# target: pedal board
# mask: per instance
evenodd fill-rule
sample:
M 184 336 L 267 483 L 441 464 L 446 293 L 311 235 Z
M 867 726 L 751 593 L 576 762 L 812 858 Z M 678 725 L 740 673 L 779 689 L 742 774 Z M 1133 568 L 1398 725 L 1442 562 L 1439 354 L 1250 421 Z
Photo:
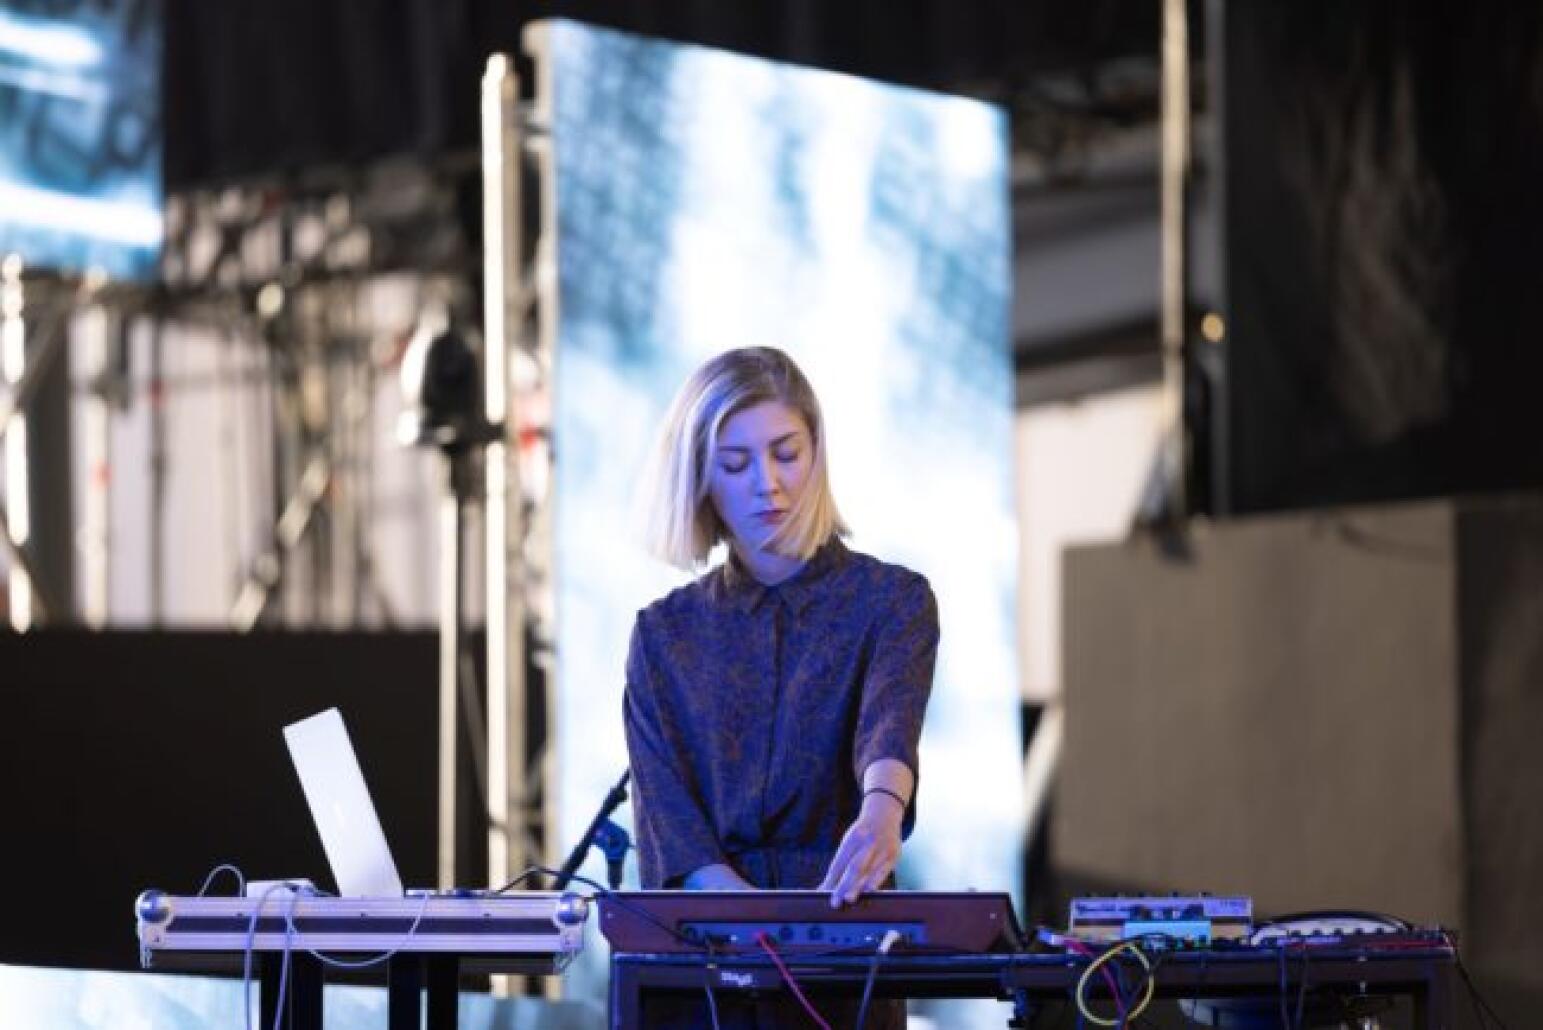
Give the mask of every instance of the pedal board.
M 1252 931 L 1252 900 L 1242 896 L 1222 897 L 1201 895 L 1087 897 L 1074 899 L 1071 904 L 1068 933 L 1079 939 L 1106 942 L 1158 937 L 1178 946 L 1204 946 L 1216 942 L 1245 942 Z

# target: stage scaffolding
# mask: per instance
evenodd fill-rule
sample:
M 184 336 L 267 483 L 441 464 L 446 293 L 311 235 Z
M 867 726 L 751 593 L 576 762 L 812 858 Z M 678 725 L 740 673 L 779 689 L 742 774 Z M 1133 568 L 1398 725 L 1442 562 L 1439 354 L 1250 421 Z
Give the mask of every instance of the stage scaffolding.
M 534 102 L 522 101 L 522 85 L 508 56 L 490 57 L 482 84 L 484 309 L 486 418 L 504 431 L 487 449 L 485 467 L 488 714 L 489 883 L 500 886 L 532 865 L 556 866 L 556 756 L 550 704 L 540 705 L 546 724 L 532 728 L 527 667 L 539 667 L 547 698 L 555 696 L 553 649 L 556 636 L 552 568 L 550 409 L 556 345 L 555 176 L 545 131 L 550 122 L 550 72 L 534 36 L 527 34 L 527 47 L 535 57 Z
M 424 308 L 474 311 L 477 285 L 456 208 L 466 182 L 475 183 L 474 157 L 431 166 L 410 165 L 186 193 L 169 199 L 161 277 L 154 283 L 111 283 L 4 264 L 5 389 L 0 389 L 0 415 L 11 439 L 21 440 L 31 419 L 57 419 L 62 429 L 45 461 L 27 460 L 20 442 L 10 444 L 5 565 L 13 578 L 27 581 L 28 625 L 83 623 L 93 627 L 365 628 L 395 625 L 399 613 L 376 579 L 374 473 L 381 453 L 379 400 L 391 398 L 401 347 Z M 50 528 L 67 540 L 68 564 L 40 569 L 28 529 Z M 204 537 L 221 540 L 220 570 L 199 569 L 200 591 L 177 587 Z M 77 500 L 33 512 L 39 485 L 73 481 Z M 168 513 L 168 481 L 187 487 L 206 480 L 199 504 Z M 179 448 L 175 434 L 219 438 L 221 449 Z M 133 562 L 135 583 L 113 583 L 111 569 Z M 48 374 L 65 377 L 66 390 L 44 395 Z M 130 486 L 139 493 L 132 511 L 114 493 Z
M 519 223 L 519 163 L 535 174 L 537 153 L 510 140 L 507 184 L 513 199 L 491 188 L 483 225 L 491 287 L 483 297 L 475 215 L 481 163 L 474 152 L 191 191 L 169 198 L 161 273 L 155 284 L 112 283 L 45 275 L 6 261 L 0 304 L 0 431 L 6 441 L 0 511 L 6 618 L 18 629 L 75 624 L 94 628 L 371 629 L 423 626 L 433 621 L 435 501 L 441 482 L 434 459 L 399 447 L 391 424 L 400 360 L 413 333 L 429 322 L 453 326 L 486 361 L 486 416 L 502 430 L 485 454 L 470 455 L 464 646 L 457 665 L 463 687 L 451 712 L 465 724 L 487 826 L 488 878 L 497 886 L 543 856 L 545 815 L 541 805 L 543 728 L 528 725 L 552 641 L 548 554 L 546 385 L 550 348 L 528 248 L 500 222 Z M 73 433 L 48 465 L 28 457 L 26 432 L 43 402 Z M 69 568 L 38 567 L 36 530 L 47 519 L 68 542 Z M 75 499 L 39 511 L 35 487 L 42 482 L 77 483 Z M 531 112 L 520 107 L 509 75 L 495 104 L 511 129 Z M 462 884 L 481 865 L 463 856 L 444 873 Z M 38 395 L 49 370 L 68 376 L 59 397 Z M 498 346 L 484 347 L 479 307 L 505 314 L 488 320 Z M 488 679 L 486 718 L 473 685 L 483 671 Z M 486 663 L 470 652 L 486 618 Z

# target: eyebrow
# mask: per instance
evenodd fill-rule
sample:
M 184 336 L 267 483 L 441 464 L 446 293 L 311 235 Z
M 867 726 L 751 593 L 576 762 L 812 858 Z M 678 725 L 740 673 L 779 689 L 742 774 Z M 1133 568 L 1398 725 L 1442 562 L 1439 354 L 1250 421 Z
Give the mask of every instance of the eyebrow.
M 775 448 L 786 443 L 799 435 L 800 430 L 793 430 L 769 441 L 769 446 Z M 723 444 L 719 444 L 716 450 L 744 453 L 749 453 L 752 448 L 742 446 Z

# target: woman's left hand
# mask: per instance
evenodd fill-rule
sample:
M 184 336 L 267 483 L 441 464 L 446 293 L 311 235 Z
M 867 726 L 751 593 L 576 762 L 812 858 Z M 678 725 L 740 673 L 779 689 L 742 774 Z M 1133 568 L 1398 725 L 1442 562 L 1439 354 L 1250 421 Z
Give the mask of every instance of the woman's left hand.
M 895 869 L 901 849 L 901 831 L 905 807 L 893 797 L 884 793 L 871 793 L 865 797 L 859 814 L 844 835 L 819 890 L 832 892 L 830 905 L 834 908 L 854 901 L 864 893 L 877 890 Z

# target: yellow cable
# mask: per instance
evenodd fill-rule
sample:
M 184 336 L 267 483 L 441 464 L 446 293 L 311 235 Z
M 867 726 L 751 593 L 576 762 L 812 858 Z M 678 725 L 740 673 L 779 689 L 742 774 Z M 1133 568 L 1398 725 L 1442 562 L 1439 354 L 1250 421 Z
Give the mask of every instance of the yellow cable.
M 1155 979 L 1152 975 L 1151 963 L 1134 941 L 1127 941 L 1105 952 L 1090 963 L 1078 981 L 1075 998 L 1079 1010 L 1085 1019 L 1099 1026 L 1112 1027 L 1135 1020 L 1150 1005 L 1155 989 Z M 1111 961 L 1124 951 L 1134 955 L 1142 965 L 1146 973 L 1144 990 L 1141 997 L 1131 1010 L 1121 1018 L 1106 1019 L 1089 1010 L 1085 996 L 1085 988 L 1092 975 L 1106 963 Z

